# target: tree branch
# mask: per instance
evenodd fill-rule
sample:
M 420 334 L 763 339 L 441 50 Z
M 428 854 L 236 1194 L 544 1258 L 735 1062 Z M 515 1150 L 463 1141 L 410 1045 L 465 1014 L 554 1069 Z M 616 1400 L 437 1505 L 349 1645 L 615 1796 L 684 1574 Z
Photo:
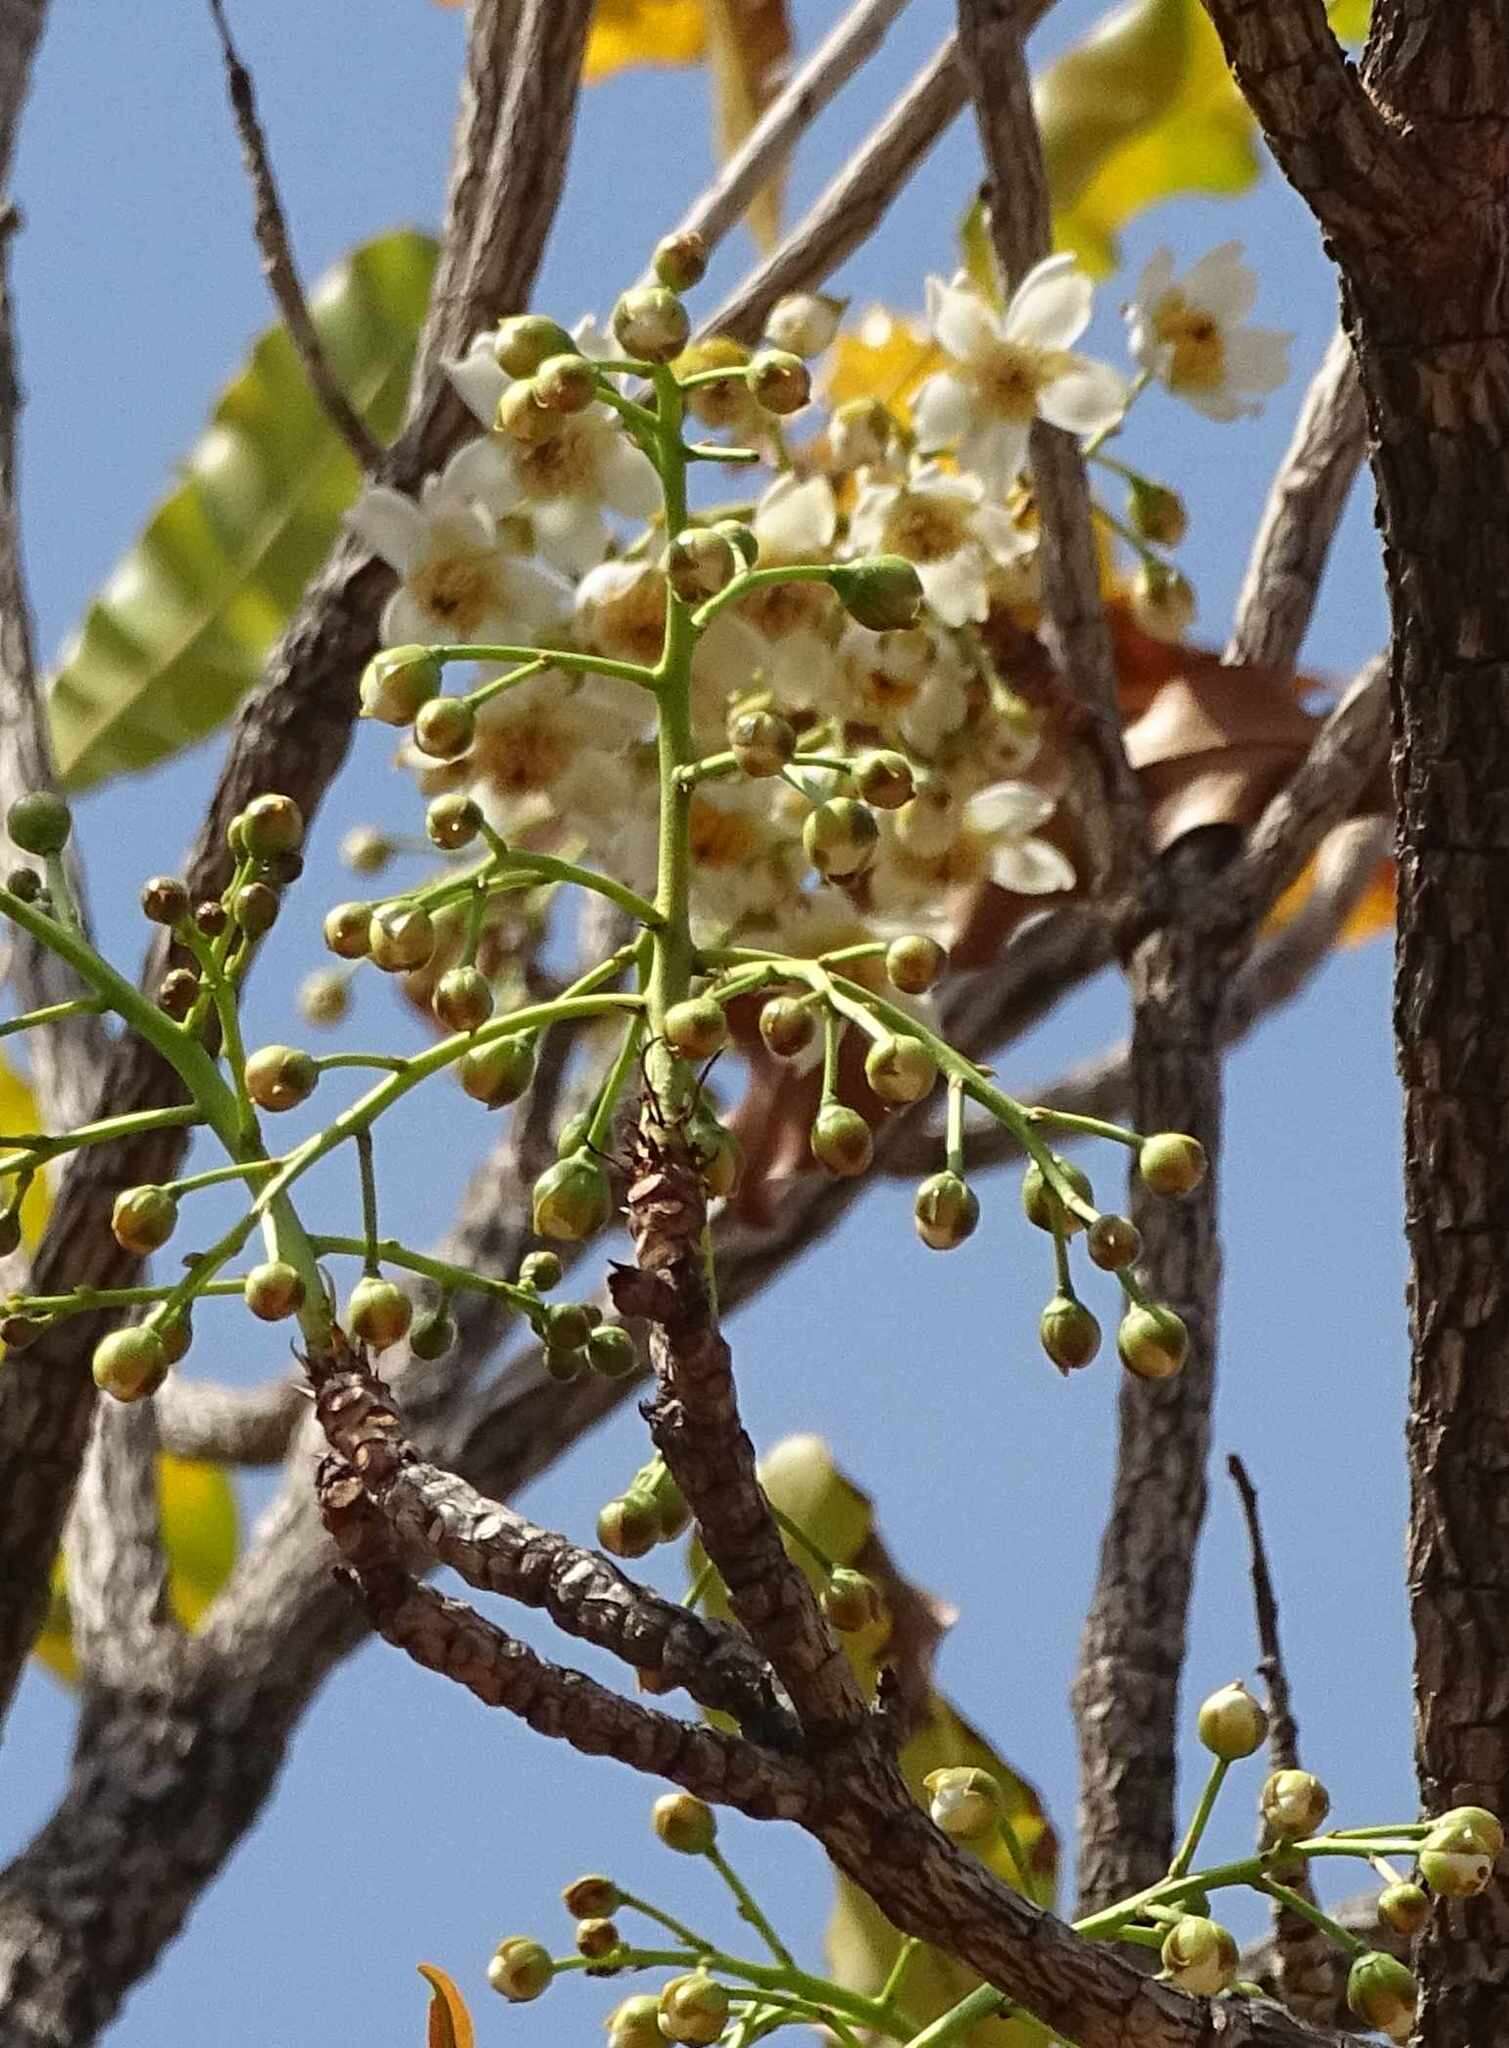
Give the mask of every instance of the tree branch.
M 299 1381 L 287 1376 L 246 1388 L 170 1375 L 151 1402 L 162 1449 L 176 1456 L 251 1467 L 281 1464 L 309 1404 Z

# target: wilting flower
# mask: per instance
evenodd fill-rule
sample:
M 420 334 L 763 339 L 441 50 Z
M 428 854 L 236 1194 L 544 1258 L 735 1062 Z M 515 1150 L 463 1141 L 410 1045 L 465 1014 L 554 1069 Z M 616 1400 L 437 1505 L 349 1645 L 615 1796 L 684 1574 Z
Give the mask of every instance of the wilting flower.
M 1289 334 L 1244 325 L 1256 297 L 1257 275 L 1240 260 L 1241 243 L 1232 241 L 1216 248 L 1196 262 L 1181 283 L 1174 283 L 1174 260 L 1168 248 L 1160 248 L 1146 264 L 1126 312 L 1132 351 L 1138 362 L 1174 392 L 1211 418 L 1224 421 L 1259 412 L 1261 400 L 1282 385 L 1288 374 Z
M 942 623 L 952 626 L 985 620 L 989 609 L 989 582 L 994 569 L 1029 551 L 1031 543 L 1004 507 L 986 501 L 984 483 L 974 474 L 951 474 L 930 462 L 917 468 L 905 483 L 868 482 L 862 487 L 850 525 L 850 541 L 856 553 L 900 555 L 915 564 L 928 602 Z

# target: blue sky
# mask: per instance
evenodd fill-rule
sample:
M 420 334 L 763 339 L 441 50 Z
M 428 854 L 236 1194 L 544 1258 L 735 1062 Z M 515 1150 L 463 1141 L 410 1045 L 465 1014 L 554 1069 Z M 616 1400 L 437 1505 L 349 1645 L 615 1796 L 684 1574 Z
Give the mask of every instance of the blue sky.
M 564 2025 L 589 2030 L 623 1988 L 572 1983 L 525 2011 L 491 2001 L 481 1974 L 497 1937 L 523 1928 L 566 1940 L 558 1886 L 591 1867 L 715 1920 L 694 1869 L 656 1849 L 644 1821 L 654 1787 L 532 1737 L 379 1646 L 342 1669 L 308 1719 L 269 1811 L 109 2038 L 139 2048 L 192 2026 L 226 2048 L 422 2038 L 421 1957 L 445 1964 L 477 1999 L 483 2039 L 543 2043 Z M 1265 1026 L 1230 1062 L 1225 1334 L 1215 1443 L 1243 1452 L 1263 1493 L 1307 1758 L 1330 1781 L 1343 1825 L 1413 1807 L 1402 1564 L 1405 1325 L 1387 947 L 1337 958 L 1302 1003 Z M 1062 1831 L 1072 1831 L 1075 1747 L 1065 1699 L 1093 1568 L 1112 1455 L 1115 1367 L 1059 1380 L 1032 1337 L 1048 1276 L 1016 1215 L 1010 1178 L 984 1183 L 987 1227 L 946 1263 L 915 1244 L 905 1189 L 880 1185 L 828 1241 L 736 1320 L 746 1418 L 759 1441 L 815 1428 L 878 1499 L 887 1540 L 908 1570 L 962 1610 L 940 1660 L 944 1686 L 1043 1792 Z M 26 546 L 43 652 L 49 656 L 130 539 L 269 312 L 205 9 L 55 8 L 14 181 L 27 224 L 16 257 L 23 364 Z M 462 23 L 423 0 L 372 0 L 356 9 L 264 0 L 235 23 L 257 83 L 307 277 L 380 228 L 437 218 L 454 100 Z M 1165 238 L 1186 254 L 1240 234 L 1264 278 L 1258 318 L 1295 331 L 1295 378 L 1260 420 L 1222 430 L 1154 393 L 1127 447 L 1188 494 L 1194 516 L 1183 559 L 1201 594 L 1201 636 L 1220 643 L 1265 485 L 1335 318 L 1332 282 L 1306 219 L 1272 172 L 1247 200 L 1167 208 L 1127 236 L 1129 267 Z M 565 319 L 607 304 L 710 169 L 701 81 L 639 74 L 590 93 L 538 302 Z M 102 932 L 122 962 L 139 952 L 138 878 L 178 864 L 220 752 L 215 741 L 182 762 L 89 799 L 79 821 Z M 252 1038 L 296 1030 L 285 990 L 316 957 L 320 905 L 345 893 L 332 848 L 352 821 L 419 822 L 384 735 L 365 731 L 316 831 L 311 873 L 274 938 L 252 997 Z M 918 307 L 924 273 L 952 267 L 951 230 L 980 174 L 972 132 L 961 122 L 835 284 L 858 299 Z M 1188 1680 L 1193 1700 L 1253 1662 L 1245 1564 L 1233 1500 L 1218 1478 L 1200 1563 Z M 1365 493 L 1348 514 L 1306 656 L 1315 672 L 1342 679 L 1381 643 L 1384 608 Z M 31 1675 L 7 1731 L 0 1852 L 20 1844 L 50 1808 L 65 1773 L 72 1705 L 49 1678 Z M 942 0 L 918 0 L 796 166 L 792 209 L 815 193 L 944 29 Z M 818 1854 L 793 1833 L 730 1821 L 728 1843 L 804 1958 L 817 1957 L 829 1885 Z M 459 1191 L 457 1157 L 478 1133 L 428 1113 L 408 1119 L 389 1165 L 391 1227 L 425 1243 Z M 529 1492 L 530 1512 L 581 1536 L 642 1457 L 642 1425 L 620 1415 Z M 1120 1032 L 1123 994 L 1108 980 L 1077 998 L 1004 1064 L 1018 1091 Z M 225 1314 L 227 1376 L 278 1370 L 281 1342 Z M 1235 1851 L 1249 1838 L 1257 1772 L 1229 1793 L 1211 1841 Z M 1040 62 L 1096 18 L 1087 0 L 1064 0 L 1033 50 Z M 831 12 L 807 0 L 794 11 L 807 46 Z M 365 998 L 363 1035 L 389 1029 L 380 991 Z M 1095 339 L 1116 350 L 1113 280 Z M 717 292 L 750 254 L 741 241 L 714 272 Z

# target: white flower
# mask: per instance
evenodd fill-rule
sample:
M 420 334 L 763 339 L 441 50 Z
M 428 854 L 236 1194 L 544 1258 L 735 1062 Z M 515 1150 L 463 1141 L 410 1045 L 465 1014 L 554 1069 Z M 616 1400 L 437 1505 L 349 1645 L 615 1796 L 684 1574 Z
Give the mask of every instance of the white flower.
M 1261 400 L 1287 379 L 1289 334 L 1244 325 L 1256 297 L 1257 275 L 1240 260 L 1241 243 L 1232 241 L 1208 252 L 1176 285 L 1172 253 L 1161 247 L 1146 264 L 1126 313 L 1133 354 L 1143 368 L 1161 379 L 1168 389 L 1214 419 L 1226 421 L 1259 412 Z
M 978 474 L 996 494 L 1005 495 L 1023 462 L 1030 425 L 1036 416 L 1075 434 L 1091 434 L 1115 425 L 1126 405 L 1126 385 L 1113 369 L 1072 351 L 1089 321 L 1093 286 L 1069 254 L 1048 258 L 1030 271 L 999 315 L 967 284 L 927 280 L 928 316 L 936 340 L 953 361 L 953 367 L 926 380 L 913 406 L 920 446 L 927 452 L 957 445 L 962 466 Z
M 999 887 L 1020 895 L 1049 894 L 1072 889 L 1076 880 L 1073 866 L 1058 848 L 1034 834 L 1054 813 L 1055 802 L 1034 786 L 1023 782 L 1003 781 L 976 792 L 965 808 L 970 827 L 991 840 L 990 875 Z
M 861 489 L 850 526 L 850 540 L 856 554 L 899 554 L 916 565 L 928 603 L 942 622 L 952 627 L 987 618 L 991 570 L 1029 551 L 1030 544 L 1004 507 L 986 502 L 984 486 L 978 476 L 950 474 L 930 462 L 919 467 L 903 485 L 867 481 Z
M 395 570 L 402 581 L 383 611 L 380 628 L 384 644 L 516 641 L 530 638 L 563 616 L 570 594 L 560 578 L 516 552 L 514 532 L 472 502 L 457 482 L 455 457 L 444 473 L 426 480 L 419 502 L 385 486 L 368 486 L 346 517 L 352 531 Z
M 765 683 L 785 701 L 798 704 L 810 702 L 824 672 L 831 668 L 831 636 L 826 630 L 835 620 L 836 603 L 827 585 L 815 582 L 776 583 L 753 591 L 736 602 L 739 619 L 758 636 L 753 646 Z M 823 476 L 799 480 L 789 472 L 777 478 L 761 498 L 750 521 L 759 549 L 757 567 L 764 568 L 826 562 L 830 557 L 837 526 L 837 506 L 831 484 Z

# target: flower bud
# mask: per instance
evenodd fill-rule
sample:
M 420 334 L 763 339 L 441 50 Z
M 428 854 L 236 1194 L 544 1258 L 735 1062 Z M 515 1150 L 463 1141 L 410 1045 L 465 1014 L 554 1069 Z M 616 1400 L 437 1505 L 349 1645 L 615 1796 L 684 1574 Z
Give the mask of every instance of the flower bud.
M 532 377 L 532 391 L 535 402 L 548 412 L 570 415 L 584 411 L 596 401 L 598 395 L 597 378 L 591 362 L 581 353 L 561 353 L 546 359 Z
M 281 1112 L 297 1107 L 312 1095 L 319 1079 L 319 1070 L 313 1057 L 304 1050 L 274 1044 L 259 1049 L 247 1059 L 244 1070 L 244 1082 L 248 1094 L 257 1106 L 269 1112 Z
M 39 790 L 26 793 L 11 804 L 7 817 L 7 830 L 14 845 L 23 852 L 41 858 L 60 853 L 68 841 L 71 829 L 71 816 L 68 805 L 61 797 L 49 791 Z
M 680 1791 L 662 1796 L 655 1801 L 652 1811 L 652 1823 L 655 1833 L 665 1845 L 680 1853 L 695 1855 L 705 1854 L 714 1847 L 717 1835 L 716 1815 L 710 1805 L 689 1792 Z
M 579 1954 L 590 1961 L 598 1961 L 612 1954 L 621 1944 L 621 1935 L 610 1918 L 596 1916 L 583 1918 L 575 1929 L 575 1945 Z
M 346 1019 L 350 1009 L 349 978 L 339 970 L 315 970 L 305 977 L 298 991 L 298 1007 L 303 1018 L 312 1025 L 328 1029 Z
M 518 1275 L 519 1284 L 541 1294 L 547 1294 L 560 1285 L 563 1277 L 562 1262 L 556 1253 L 546 1250 L 537 1250 L 528 1254 L 521 1262 Z
M 1178 546 L 1188 531 L 1188 515 L 1184 502 L 1177 492 L 1142 477 L 1134 477 L 1129 484 L 1127 507 L 1128 523 L 1139 536 L 1161 546 Z
M 874 808 L 888 811 L 898 809 L 910 801 L 916 793 L 913 772 L 905 757 L 895 751 L 880 749 L 863 756 L 855 766 L 855 781 L 859 796 Z
M 1208 1164 L 1205 1150 L 1198 1140 L 1186 1134 L 1174 1132 L 1161 1132 L 1150 1135 L 1142 1143 L 1137 1157 L 1140 1177 L 1149 1190 L 1161 1196 L 1181 1196 L 1192 1192 L 1205 1178 Z
M 909 1104 L 923 1099 L 931 1090 L 937 1078 L 937 1065 L 932 1053 L 922 1040 L 908 1035 L 896 1034 L 873 1040 L 867 1052 L 865 1062 L 866 1079 L 873 1092 L 887 1103 L 895 1105 Z
M 846 878 L 862 872 L 873 859 L 879 835 L 874 813 L 864 804 L 854 799 L 837 797 L 818 805 L 808 813 L 803 825 L 802 840 L 812 866 L 825 878 Z
M 686 1531 L 691 1521 L 690 1509 L 676 1481 L 664 1464 L 657 1461 L 637 1474 L 636 1487 L 641 1480 L 646 1481 L 648 1491 L 656 1506 L 661 1540 L 667 1542 L 675 1540 Z
M 645 1495 L 629 1494 L 607 1502 L 598 1513 L 597 1526 L 598 1541 L 605 1551 L 618 1558 L 635 1559 L 647 1555 L 660 1540 L 660 1523 L 658 1507 Z
M 548 1310 L 544 1318 L 545 1341 L 553 1348 L 560 1350 L 575 1350 L 585 1345 L 594 1326 L 585 1305 L 578 1303 L 562 1303 Z
M 395 851 L 394 843 L 384 834 L 372 826 L 356 826 L 345 834 L 340 844 L 340 858 L 353 872 L 361 874 L 375 874 L 381 872 L 390 862 Z
M 414 743 L 419 752 L 431 759 L 448 762 L 460 759 L 471 748 L 475 735 L 475 713 L 463 699 L 441 695 L 433 698 L 421 707 L 414 721 Z
M 721 591 L 739 572 L 740 564 L 727 537 L 712 528 L 686 528 L 671 541 L 666 554 L 666 577 L 675 595 L 688 604 L 697 604 Z
M 700 2048 L 717 2041 L 727 2023 L 729 2012 L 729 1997 L 724 1987 L 705 1972 L 699 1970 L 673 1979 L 664 1986 L 659 1997 L 659 2024 L 661 2032 L 669 2040 Z
M 682 293 L 693 288 L 703 280 L 708 267 L 709 253 L 705 238 L 695 230 L 680 230 L 667 235 L 658 242 L 652 255 L 651 268 L 659 284 L 674 293 Z
M 572 1116 L 562 1125 L 557 1142 L 557 1156 L 563 1158 L 569 1154 L 587 1147 L 592 1125 L 592 1117 L 590 1111 L 580 1111 Z
M 431 843 L 443 850 L 452 851 L 462 849 L 474 840 L 482 826 L 482 813 L 476 801 L 462 791 L 451 791 L 435 797 L 426 808 L 426 831 Z
M 740 428 L 748 424 L 753 410 L 743 373 L 751 351 L 728 336 L 714 336 L 691 346 L 675 363 L 676 375 L 683 380 L 695 374 L 726 369 L 727 375 L 684 391 L 687 411 L 702 423 L 715 428 Z
M 1101 1340 L 1100 1325 L 1092 1313 L 1074 1297 L 1060 1292 L 1053 1296 L 1042 1311 L 1039 1327 L 1040 1341 L 1048 1358 L 1065 1373 L 1088 1365 L 1098 1353 Z
M 370 943 L 370 911 L 367 905 L 353 901 L 336 904 L 323 919 L 323 937 L 327 948 L 338 956 L 347 959 L 358 959 L 366 956 Z
M 254 939 L 264 936 L 276 922 L 280 907 L 280 900 L 274 888 L 259 880 L 249 880 L 238 886 L 229 900 L 228 907 L 237 924 L 248 937 Z
M 638 1368 L 638 1356 L 631 1334 L 622 1325 L 604 1323 L 590 1333 L 586 1346 L 589 1368 L 601 1377 L 610 1381 L 618 1381 L 632 1376 Z
M 949 1169 L 928 1177 L 918 1187 L 914 1201 L 914 1222 L 918 1234 L 924 1244 L 935 1250 L 951 1250 L 963 1244 L 976 1230 L 980 1211 L 978 1198 L 961 1176 Z
M 923 601 L 923 586 L 914 564 L 899 555 L 880 555 L 833 567 L 831 584 L 848 615 L 870 631 L 881 632 L 905 629 L 916 623 Z
M 282 855 L 297 853 L 302 847 L 305 834 L 305 823 L 299 806 L 291 797 L 278 793 L 267 793 L 254 797 L 241 813 L 243 837 L 246 852 L 254 859 L 267 861 Z
M 112 1208 L 111 1229 L 116 1241 L 126 1250 L 145 1256 L 162 1247 L 172 1236 L 178 1217 L 178 1202 L 166 1188 L 148 1184 L 124 1189 L 117 1197 Z
M 765 1046 L 776 1058 L 787 1059 L 796 1057 L 812 1043 L 816 1030 L 816 1019 L 812 1010 L 796 998 L 780 996 L 767 1000 L 759 1014 L 759 1030 Z
M 947 963 L 947 954 L 942 945 L 928 935 L 913 933 L 899 936 L 891 942 L 886 951 L 885 964 L 887 975 L 893 986 L 903 993 L 923 995 L 933 987 Z
M 362 716 L 397 727 L 410 725 L 423 705 L 438 695 L 442 685 L 442 665 L 429 647 L 415 643 L 379 651 L 368 663 L 362 675 L 359 696 Z
M 632 288 L 621 295 L 612 313 L 612 332 L 627 355 L 651 363 L 667 363 L 680 354 L 690 338 L 690 318 L 676 293 L 662 285 Z
M 1484 1891 L 1492 1880 L 1495 1858 L 1487 1840 L 1475 1829 L 1459 1821 L 1437 1822 L 1422 1843 L 1417 1857 L 1419 1873 L 1437 1896 L 1452 1898 L 1471 1898 Z
M 575 1920 L 609 1918 L 620 1907 L 622 1896 L 619 1889 L 611 1879 L 597 1874 L 590 1874 L 576 1880 L 562 1891 L 561 1897 L 567 1911 Z
M 143 884 L 140 895 L 141 908 L 146 918 L 155 923 L 170 927 L 182 921 L 188 915 L 189 903 L 188 893 L 181 880 L 168 876 L 155 876 Z
M 1450 1809 L 1435 1817 L 1431 1824 L 1433 1833 L 1436 1829 L 1459 1826 L 1468 1827 L 1484 1842 L 1495 1861 L 1503 1852 L 1505 1844 L 1504 1828 L 1496 1815 L 1485 1807 L 1466 1805 Z
M 828 427 L 829 448 L 836 468 L 845 472 L 881 463 L 886 457 L 896 433 L 896 423 L 884 404 L 876 398 L 858 398 L 842 405 L 835 410 Z
M 263 1321 L 278 1321 L 297 1313 L 304 1303 L 306 1294 L 305 1283 L 296 1269 L 286 1261 L 273 1260 L 258 1264 L 250 1269 L 243 1282 L 243 1298 L 251 1312 Z
M 146 1326 L 136 1325 L 109 1333 L 95 1346 L 92 1357 L 92 1375 L 97 1388 L 123 1402 L 132 1402 L 150 1395 L 161 1385 L 169 1367 L 162 1340 L 156 1331 Z
M 43 1334 L 46 1325 L 32 1318 L 13 1314 L 0 1321 L 0 1341 L 7 1350 L 19 1351 L 27 1348 Z
M 548 1377 L 557 1384 L 569 1384 L 579 1379 L 587 1369 L 587 1358 L 584 1348 L 566 1349 L 547 1344 L 542 1355 L 542 1362 Z
M 746 370 L 746 378 L 751 395 L 763 411 L 781 418 L 796 413 L 809 403 L 811 395 L 811 374 L 798 355 L 778 349 L 762 349 L 753 356 Z
M 409 1332 L 413 1311 L 409 1295 L 394 1282 L 375 1275 L 365 1275 L 355 1284 L 347 1303 L 345 1321 L 349 1334 L 375 1350 L 383 1350 L 400 1341 Z
M 380 905 L 370 916 L 368 931 L 368 950 L 373 963 L 386 972 L 406 972 L 425 966 L 434 953 L 435 935 L 430 913 L 420 905 L 400 899 Z
M 449 970 L 437 982 L 431 1000 L 432 1013 L 450 1032 L 473 1032 L 490 1018 L 494 1005 L 492 988 L 484 975 L 473 966 L 460 966 Z M 493 1106 L 500 1106 L 490 1100 L 488 1076 L 494 1069 L 484 1055 L 496 1048 L 477 1048 L 465 1058 L 474 1060 L 470 1073 L 484 1083 L 481 1095 L 469 1083 L 465 1059 L 461 1071 L 462 1086 L 470 1093 Z M 523 1043 L 517 1039 L 499 1042 L 517 1049 Z
M 1351 1966 L 1347 1982 L 1347 2004 L 1352 2013 L 1367 2026 L 1383 2032 L 1395 2043 L 1407 2043 L 1413 2031 L 1418 1993 L 1417 1981 L 1406 1965 L 1384 1951 L 1370 1951 L 1358 1957 Z
M 548 409 L 539 403 L 532 378 L 514 382 L 505 388 L 498 400 L 494 418 L 494 430 L 524 447 L 538 447 L 557 438 L 566 426 L 566 414 Z
M 165 1359 L 170 1367 L 177 1364 L 188 1354 L 192 1341 L 192 1323 L 188 1312 L 184 1311 L 169 1320 L 156 1322 L 151 1326 L 155 1329 L 163 1348 Z
M 664 2038 L 659 2029 L 659 2001 L 654 1995 L 636 1994 L 622 2001 L 608 2017 L 605 2023 L 608 2037 L 608 2048 L 663 2048 Z
M 1377 1910 L 1379 1923 L 1403 1939 L 1414 1939 L 1429 1923 L 1432 1908 L 1429 1896 L 1420 1885 L 1412 1882 L 1400 1882 L 1385 1887 L 1378 1897 Z
M 554 1974 L 554 1963 L 547 1950 L 538 1942 L 526 1937 L 510 1937 L 500 1943 L 488 1965 L 487 1976 L 491 1987 L 512 2002 L 529 2002 L 539 1997 L 548 1986 Z
M 1198 1711 L 1197 1728 L 1200 1740 L 1215 1757 L 1228 1763 L 1244 1759 L 1260 1749 L 1268 1731 L 1268 1715 L 1262 1706 L 1239 1680 L 1218 1690 L 1206 1698 Z
M 1173 1377 L 1181 1370 L 1188 1354 L 1188 1331 L 1182 1319 L 1172 1309 L 1160 1304 L 1130 1306 L 1118 1327 L 1118 1351 L 1124 1365 L 1138 1377 L 1155 1381 Z
M 1203 1916 L 1185 1915 L 1171 1927 L 1162 1944 L 1161 1960 L 1172 1981 L 1181 1989 L 1195 1996 L 1216 1996 L 1228 1989 L 1235 1980 L 1240 1956 L 1235 1939 L 1226 1928 Z
M 885 1615 L 885 1605 L 879 1588 L 866 1574 L 847 1567 L 836 1567 L 821 1594 L 821 1605 L 830 1624 L 841 1633 L 854 1634 L 881 1621 Z
M 42 876 L 34 869 L 23 866 L 10 871 L 5 880 L 5 887 L 23 902 L 37 903 L 45 893 Z
M 1260 1792 L 1259 1809 L 1269 1833 L 1280 1840 L 1297 1840 L 1315 1833 L 1323 1823 L 1330 1809 L 1330 1799 L 1326 1788 L 1313 1774 L 1300 1770 L 1287 1769 L 1271 1773 Z
M 743 1177 L 746 1156 L 736 1134 L 712 1116 L 699 1122 L 694 1134 L 695 1156 L 708 1194 L 712 1197 L 726 1199 L 735 1193 Z
M 797 744 L 796 734 L 788 719 L 766 709 L 739 713 L 729 721 L 728 735 L 731 748 L 742 774 L 756 779 L 777 776 L 795 755 Z
M 832 344 L 845 308 L 845 301 L 810 293 L 791 293 L 778 300 L 765 322 L 765 339 L 778 350 L 787 351 L 798 357 L 814 357 L 821 354 Z
M 607 1221 L 613 1207 L 607 1171 L 584 1147 L 555 1162 L 536 1181 L 533 1191 L 533 1228 L 537 1235 L 558 1241 L 575 1242 L 588 1238 Z
M 998 1824 L 1002 1803 L 999 1783 L 990 1773 L 978 1768 L 950 1767 L 929 1772 L 923 1781 L 930 1798 L 930 1815 L 935 1825 L 956 1841 L 976 1841 L 992 1835 Z
M 1141 1235 L 1129 1219 L 1118 1214 L 1108 1213 L 1100 1216 L 1087 1230 L 1086 1249 L 1092 1262 L 1103 1271 L 1123 1271 L 1134 1263 L 1141 1251 Z
M 720 1005 L 710 996 L 702 996 L 681 1001 L 668 1007 L 665 1018 L 665 1037 L 670 1046 L 682 1057 L 692 1060 L 704 1060 L 721 1050 L 728 1041 L 727 1020 Z
M 578 352 L 576 343 L 570 334 L 555 321 L 539 314 L 524 314 L 507 318 L 500 322 L 492 345 L 495 359 L 508 376 L 518 379 L 529 378 L 544 362 L 557 355 Z
M 445 1356 L 454 1346 L 458 1334 L 455 1322 L 443 1306 L 424 1310 L 413 1322 L 409 1334 L 410 1350 L 416 1358 L 426 1362 L 434 1362 Z
M 198 977 L 191 969 L 172 969 L 158 986 L 156 999 L 158 1006 L 170 1017 L 182 1022 L 188 1016 L 199 996 L 200 986 Z
M 732 519 L 716 521 L 712 530 L 726 538 L 745 568 L 753 567 L 757 564 L 759 553 L 758 537 L 752 528 L 744 522 Z
M 1186 578 L 1177 570 L 1161 562 L 1144 562 L 1136 573 L 1131 592 L 1131 612 L 1134 623 L 1151 638 L 1171 644 L 1180 642 L 1193 623 L 1196 607 L 1194 592 Z
M 192 914 L 194 925 L 201 935 L 213 939 L 222 936 L 229 926 L 230 914 L 223 901 L 218 898 L 208 898 L 196 905 Z
M 868 1124 L 861 1114 L 839 1103 L 827 1103 L 821 1108 L 812 1126 L 809 1141 L 813 1157 L 836 1177 L 857 1177 L 866 1171 L 873 1159 L 873 1138 Z
M 1066 1206 L 1034 1160 L 1026 1168 L 1022 1184 L 1022 1206 L 1027 1219 L 1039 1229 L 1073 1235 L 1085 1227 L 1082 1219 Z M 1061 1182 L 1087 1203 L 1092 1199 L 1092 1188 L 1088 1175 L 1068 1160 L 1054 1153 L 1053 1163 Z

